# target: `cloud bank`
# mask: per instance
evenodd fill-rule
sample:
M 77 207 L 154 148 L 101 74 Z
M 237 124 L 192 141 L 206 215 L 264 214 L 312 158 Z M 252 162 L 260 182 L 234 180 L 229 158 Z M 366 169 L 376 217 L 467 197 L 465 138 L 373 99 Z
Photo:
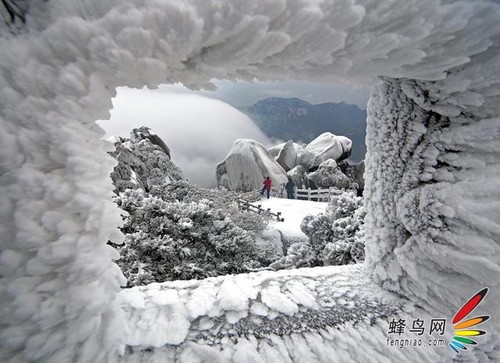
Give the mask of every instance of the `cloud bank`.
M 113 108 L 111 112 L 111 119 L 98 121 L 99 125 L 105 129 L 107 135 L 116 135 L 128 137 L 131 130 L 136 127 L 143 126 L 149 127 L 164 140 L 171 150 L 173 162 L 180 167 L 188 179 L 195 183 L 205 187 L 216 187 L 215 170 L 217 163 L 223 160 L 235 140 L 239 138 L 250 138 L 258 141 L 267 146 L 271 146 L 271 142 L 253 122 L 250 118 L 231 106 L 221 101 L 192 94 L 183 94 L 144 89 L 119 88 L 117 96 L 113 100 Z

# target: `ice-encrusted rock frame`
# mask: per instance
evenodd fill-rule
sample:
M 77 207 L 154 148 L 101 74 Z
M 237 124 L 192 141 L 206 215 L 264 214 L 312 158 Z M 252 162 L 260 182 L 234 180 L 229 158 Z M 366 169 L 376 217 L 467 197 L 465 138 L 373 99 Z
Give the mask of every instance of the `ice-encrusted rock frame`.
M 93 121 L 108 118 L 116 86 L 153 87 L 161 83 L 181 82 L 190 87 L 210 87 L 210 78 L 275 80 L 294 79 L 329 82 L 341 79 L 375 85 L 368 107 L 367 157 L 366 162 L 367 249 L 364 269 L 374 282 L 431 313 L 449 316 L 484 285 L 491 289 L 481 313 L 499 317 L 500 279 L 500 188 L 500 117 L 500 8 L 494 1 L 442 2 L 437 0 L 381 1 L 328 0 L 315 2 L 296 0 L 232 1 L 202 0 L 140 2 L 131 0 L 36 0 L 17 3 L 27 7 L 26 20 L 0 24 L 0 312 L 0 357 L 1 361 L 106 362 L 117 360 L 130 340 L 127 318 L 118 298 L 123 277 L 112 260 L 117 254 L 106 242 L 120 242 L 120 210 L 110 201 L 112 185 L 108 175 L 115 163 L 107 153 L 113 147 L 100 139 L 104 132 Z M 354 325 L 346 328 L 348 339 L 333 337 L 334 354 L 354 360 L 357 353 L 382 352 L 378 340 L 369 340 L 370 333 L 384 330 L 379 323 L 367 324 L 368 335 Z M 260 349 L 252 339 L 236 344 L 227 341 L 224 359 L 237 360 L 239 353 L 255 350 L 256 354 L 286 352 L 293 344 L 280 345 L 279 339 L 274 346 Z M 487 337 L 467 357 L 484 361 L 498 353 L 498 325 L 489 324 Z M 195 353 L 187 343 L 174 348 L 173 357 L 191 359 Z M 183 312 L 182 300 L 170 297 L 162 302 L 175 304 Z M 442 351 L 431 358 L 450 359 L 455 354 Z M 362 351 L 355 342 L 357 337 L 366 341 Z M 287 280 L 273 275 L 278 287 Z M 399 349 L 397 355 L 413 355 Z M 342 296 L 352 297 L 344 287 Z

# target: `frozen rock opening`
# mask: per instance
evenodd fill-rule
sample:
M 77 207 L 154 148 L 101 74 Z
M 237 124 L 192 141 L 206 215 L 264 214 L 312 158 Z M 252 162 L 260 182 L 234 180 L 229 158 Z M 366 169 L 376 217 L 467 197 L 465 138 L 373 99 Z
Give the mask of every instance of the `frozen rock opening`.
M 490 1 L 448 3 L 435 0 L 401 1 L 263 1 L 252 3 L 241 1 L 197 1 L 140 3 L 132 0 L 83 1 L 30 1 L 25 25 L 15 29 L 3 23 L 0 27 L 0 129 L 0 237 L 0 305 L 0 357 L 5 361 L 113 361 L 123 350 L 127 326 L 116 296 L 123 276 L 112 261 L 115 252 L 105 244 L 121 238 L 116 227 L 122 222 L 117 207 L 108 199 L 112 189 L 109 174 L 114 162 L 105 154 L 111 148 L 98 138 L 103 134 L 93 121 L 107 118 L 116 86 L 144 87 L 177 81 L 192 87 L 210 87 L 210 78 L 273 79 L 292 78 L 328 81 L 343 79 L 376 84 L 369 106 L 367 175 L 368 231 L 366 270 L 384 287 L 432 311 L 449 314 L 485 284 L 492 293 L 484 305 L 485 313 L 498 316 L 500 263 L 499 180 L 500 121 L 497 110 L 500 99 L 500 8 Z M 489 342 L 473 350 L 483 359 L 498 343 L 498 330 L 490 324 Z

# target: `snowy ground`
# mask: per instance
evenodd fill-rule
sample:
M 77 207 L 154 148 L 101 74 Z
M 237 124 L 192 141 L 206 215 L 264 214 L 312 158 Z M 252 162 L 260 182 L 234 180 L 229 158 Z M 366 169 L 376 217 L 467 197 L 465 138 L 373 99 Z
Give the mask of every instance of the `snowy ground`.
M 319 202 L 291 199 L 274 198 L 272 197 L 269 199 L 264 198 L 259 202 L 253 203 L 257 205 L 261 204 L 264 209 L 270 208 L 273 213 L 280 212 L 285 220 L 284 222 L 273 223 L 272 228 L 280 231 L 288 238 L 307 239 L 306 235 L 300 230 L 300 225 L 304 217 L 308 215 L 316 215 L 322 213 L 326 210 L 328 203 L 324 202 Z
M 124 290 L 120 294 L 121 302 L 126 314 L 129 327 L 126 355 L 122 359 L 127 362 L 175 361 L 186 362 L 327 362 L 332 361 L 349 362 L 388 361 L 387 356 L 402 361 L 439 361 L 434 349 L 402 349 L 386 346 L 388 321 L 394 317 L 405 317 L 411 312 L 416 313 L 412 305 L 373 284 L 367 276 L 362 265 L 324 267 L 272 272 L 268 271 L 248 274 L 222 276 L 203 280 L 179 281 L 156 284 Z M 359 344 L 365 344 L 370 349 L 365 349 Z
M 393 319 L 410 319 L 417 316 L 425 319 L 425 313 L 399 297 L 382 289 L 371 282 L 363 265 L 351 265 L 309 268 L 272 272 L 268 271 L 246 274 L 221 276 L 198 281 L 175 281 L 123 290 L 120 295 L 121 303 L 127 317 L 129 332 L 126 340 L 127 350 L 120 362 L 301 362 L 441 362 L 450 358 L 451 354 L 447 348 L 401 348 L 387 346 L 388 324 Z

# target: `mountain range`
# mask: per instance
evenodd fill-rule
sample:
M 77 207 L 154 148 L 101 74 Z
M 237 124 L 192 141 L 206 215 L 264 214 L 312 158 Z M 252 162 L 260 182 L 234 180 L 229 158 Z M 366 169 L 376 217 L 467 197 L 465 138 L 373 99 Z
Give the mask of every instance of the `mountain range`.
M 272 97 L 259 101 L 251 106 L 239 109 L 250 117 L 268 137 L 280 139 L 285 141 L 292 140 L 308 143 L 322 133 L 327 132 L 348 137 L 353 142 L 352 153 L 349 160 L 358 161 L 364 159 L 366 151 L 365 139 L 366 133 L 366 111 L 355 105 L 343 103 L 324 103 L 315 105 L 298 98 L 284 98 Z

